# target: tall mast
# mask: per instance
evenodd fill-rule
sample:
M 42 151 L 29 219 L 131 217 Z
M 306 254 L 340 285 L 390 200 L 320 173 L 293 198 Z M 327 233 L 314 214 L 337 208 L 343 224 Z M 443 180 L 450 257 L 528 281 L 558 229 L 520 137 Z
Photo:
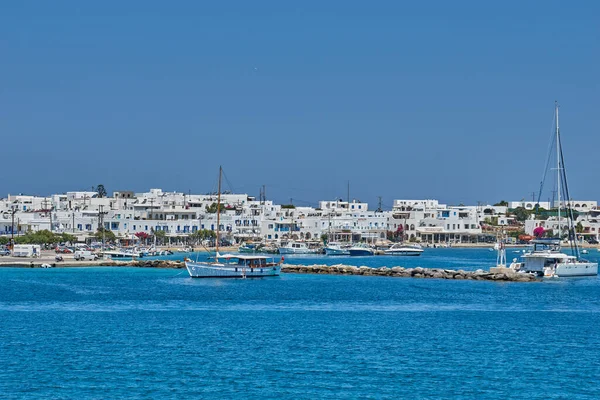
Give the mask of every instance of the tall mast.
M 561 173 L 560 150 L 559 125 L 558 104 L 555 100 L 556 125 L 556 144 L 557 166 L 557 189 L 558 211 L 557 217 L 558 219 L 558 236 L 560 239 L 562 230 L 560 225 L 561 211 Z
M 218 255 L 219 250 L 220 230 L 220 210 L 221 188 L 221 184 L 222 168 L 220 165 L 219 170 L 218 190 L 217 211 L 217 220 L 216 241 L 216 254 Z

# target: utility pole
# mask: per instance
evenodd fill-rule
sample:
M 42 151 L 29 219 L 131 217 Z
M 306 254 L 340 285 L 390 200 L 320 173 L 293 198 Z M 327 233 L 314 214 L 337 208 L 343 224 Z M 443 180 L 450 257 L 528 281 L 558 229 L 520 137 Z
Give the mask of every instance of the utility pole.
M 50 226 L 50 231 L 53 232 L 53 228 L 52 213 L 52 206 L 50 203 L 50 207 L 48 210 L 48 201 L 45 197 L 43 202 L 44 204 L 44 209 L 49 212 Z
M 17 210 L 13 206 L 11 214 L 12 215 L 11 230 L 11 250 L 14 249 L 14 216 Z
M 535 202 L 535 196 L 536 192 L 534 190 L 532 193 L 532 202 Z
M 383 212 L 382 207 L 382 196 L 378 196 L 378 208 L 377 212 Z
M 101 250 L 104 257 L 105 236 L 104 219 L 104 215 L 108 214 L 108 212 L 103 212 L 103 205 L 99 205 L 99 213 L 98 211 L 99 219 L 99 225 L 98 230 L 102 229 L 102 245 Z
M 72 232 L 75 233 L 75 212 L 73 208 L 72 211 Z
M 349 205 L 350 203 L 350 182 L 348 179 L 347 186 L 347 201 Z

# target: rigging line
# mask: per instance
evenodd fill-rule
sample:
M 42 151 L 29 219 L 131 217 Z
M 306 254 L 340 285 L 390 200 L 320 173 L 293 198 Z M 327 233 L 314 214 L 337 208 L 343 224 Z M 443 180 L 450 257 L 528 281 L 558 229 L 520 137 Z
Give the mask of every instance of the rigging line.
M 576 238 L 574 224 L 574 216 L 566 178 L 566 170 L 564 161 L 564 157 L 562 149 L 562 142 L 559 130 L 558 139 L 558 144 L 560 151 L 560 158 L 562 169 L 561 175 L 563 182 L 563 186 L 568 207 L 568 219 L 569 240 L 571 249 L 575 254 L 578 260 L 580 259 L 580 253 L 578 245 Z M 559 222 L 559 228 L 560 226 L 560 220 Z
M 224 170 L 222 170 L 222 174 L 225 179 L 226 182 L 229 187 L 229 190 L 232 192 L 230 193 L 235 193 L 235 191 L 228 178 Z
M 551 130 L 552 131 L 551 136 L 551 140 L 549 144 L 547 153 L 546 164 L 543 173 L 542 179 L 540 183 L 540 187 L 537 200 L 536 211 L 539 211 L 539 204 L 541 200 L 543 189 L 549 168 L 550 163 L 552 154 L 552 150 L 554 146 L 556 139 L 554 132 L 554 127 L 555 119 L 553 115 L 553 120 Z

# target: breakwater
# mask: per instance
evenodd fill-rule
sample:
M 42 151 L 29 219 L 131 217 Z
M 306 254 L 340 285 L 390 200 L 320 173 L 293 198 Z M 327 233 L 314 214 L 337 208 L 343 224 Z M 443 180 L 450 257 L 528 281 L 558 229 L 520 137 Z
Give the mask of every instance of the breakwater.
M 136 267 L 159 268 L 167 268 L 180 269 L 185 267 L 185 263 L 183 261 L 173 260 L 142 260 L 122 261 L 108 260 L 86 261 L 79 261 L 71 260 L 59 262 L 42 261 L 37 260 L 35 261 L 12 261 L 0 263 L 0 266 L 14 267 L 33 268 L 56 267 Z
M 476 280 L 499 281 L 526 282 L 538 281 L 535 275 L 518 273 L 505 268 L 500 272 L 493 272 L 485 271 L 480 269 L 475 271 L 453 270 L 437 268 L 405 268 L 397 266 L 390 268 L 386 267 L 374 268 L 363 266 L 358 267 L 349 265 L 294 265 L 286 264 L 282 266 L 282 272 L 289 273 L 318 274 L 349 275 L 379 276 L 409 278 L 428 278 L 458 280 Z
M 480 269 L 475 271 L 456 270 L 437 268 L 404 268 L 399 266 L 374 268 L 364 266 L 340 265 L 301 265 L 283 264 L 281 271 L 285 273 L 310 274 L 353 275 L 394 277 L 405 278 L 427 278 L 457 280 L 476 280 L 499 281 L 530 282 L 539 280 L 534 275 L 518 273 L 506 268 L 499 270 L 485 271 Z M 120 261 L 108 260 L 86 261 L 42 262 L 38 261 L 1 263 L 4 266 L 38 268 L 46 266 L 55 267 L 84 267 L 88 266 L 109 267 L 127 267 L 180 269 L 185 267 L 185 262 L 177 260 L 145 260 Z

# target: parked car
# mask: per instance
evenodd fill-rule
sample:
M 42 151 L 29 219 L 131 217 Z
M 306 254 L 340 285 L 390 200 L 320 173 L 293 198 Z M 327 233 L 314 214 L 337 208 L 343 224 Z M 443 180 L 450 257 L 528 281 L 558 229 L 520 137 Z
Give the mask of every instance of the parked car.
M 72 252 L 74 251 L 67 247 L 57 247 L 55 251 L 57 253 L 67 254 L 74 253 Z
M 594 238 L 591 238 L 587 240 L 588 244 L 599 244 L 599 241 Z
M 8 256 L 12 253 L 11 252 L 8 248 L 0 248 L 0 256 Z
M 98 259 L 98 256 L 90 251 L 79 250 L 74 253 L 74 259 L 78 261 L 94 261 Z

